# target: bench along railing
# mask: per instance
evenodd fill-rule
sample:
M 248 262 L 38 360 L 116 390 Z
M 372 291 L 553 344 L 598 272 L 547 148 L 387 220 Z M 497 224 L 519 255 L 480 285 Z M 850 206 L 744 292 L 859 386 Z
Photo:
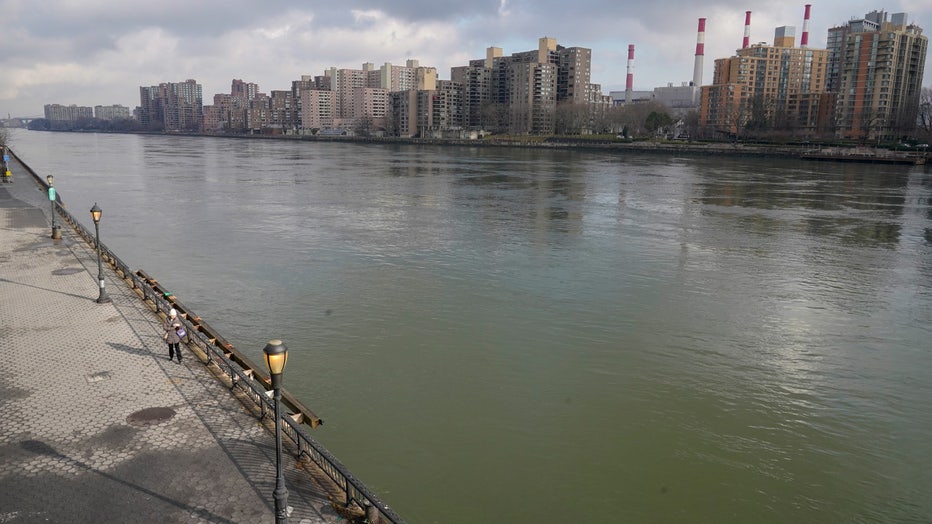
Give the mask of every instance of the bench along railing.
M 157 281 L 140 269 L 134 272 L 102 242 L 100 246 L 101 258 L 158 316 L 164 317 L 173 307 L 186 325 L 185 342 L 198 348 L 205 356 L 207 365 L 215 365 L 229 381 L 231 388 L 241 393 L 240 398 L 249 399 L 258 408 L 260 419 L 275 417 L 270 378 L 266 371 L 252 362 L 198 316 L 188 309 L 171 293 L 164 290 Z M 300 456 L 311 460 L 339 489 L 344 496 L 343 507 L 353 513 L 362 513 L 369 523 L 386 522 L 401 524 L 406 522 L 358 479 L 331 453 L 307 433 L 305 426 L 314 428 L 323 423 L 321 419 L 289 392 L 282 388 L 282 403 L 287 409 L 282 418 L 282 430 L 296 446 Z M 92 246 L 96 246 L 96 236 L 62 206 L 60 196 L 52 206 L 66 223 L 71 225 L 75 232 Z M 49 185 L 16 156 L 17 161 L 29 172 L 40 187 L 47 190 Z

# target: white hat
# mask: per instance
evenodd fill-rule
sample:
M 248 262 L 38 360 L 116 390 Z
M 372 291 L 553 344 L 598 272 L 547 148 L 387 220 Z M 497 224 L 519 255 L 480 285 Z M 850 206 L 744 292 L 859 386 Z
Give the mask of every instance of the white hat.
M 170 308 L 169 316 L 173 317 L 177 316 L 177 312 L 173 307 L 171 310 Z

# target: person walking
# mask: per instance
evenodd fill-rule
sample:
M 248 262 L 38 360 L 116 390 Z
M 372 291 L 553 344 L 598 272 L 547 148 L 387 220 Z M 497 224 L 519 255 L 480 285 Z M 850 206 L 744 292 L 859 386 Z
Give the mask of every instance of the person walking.
M 172 307 L 168 316 L 163 322 L 163 328 L 165 332 L 163 338 L 168 345 L 169 355 L 169 360 L 173 360 L 176 353 L 179 364 L 183 360 L 180 348 L 181 336 L 179 332 L 183 325 L 177 315 L 177 311 Z

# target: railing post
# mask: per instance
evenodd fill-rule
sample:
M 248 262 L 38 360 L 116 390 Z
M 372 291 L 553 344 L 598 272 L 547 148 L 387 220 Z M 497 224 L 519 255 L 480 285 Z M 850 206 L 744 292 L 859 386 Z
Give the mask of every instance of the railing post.
M 364 502 L 366 517 L 368 524 L 380 524 L 380 513 L 378 509 L 374 506 L 371 503 L 367 498 Z

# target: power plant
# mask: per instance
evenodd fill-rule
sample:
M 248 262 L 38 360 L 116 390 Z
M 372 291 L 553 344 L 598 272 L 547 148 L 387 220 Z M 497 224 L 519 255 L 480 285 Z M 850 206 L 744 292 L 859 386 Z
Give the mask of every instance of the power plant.
M 653 100 L 662 103 L 675 110 L 693 109 L 699 106 L 699 94 L 702 83 L 704 63 L 704 46 L 706 22 L 706 18 L 699 18 L 698 23 L 693 76 L 691 82 L 683 82 L 676 87 L 672 82 L 663 87 L 658 87 L 648 91 L 635 91 L 633 87 L 634 55 L 635 44 L 628 45 L 628 59 L 625 92 L 621 93 L 612 91 L 610 95 L 616 105 L 625 105 Z
M 702 77 L 704 62 L 704 42 L 706 18 L 699 18 L 698 24 L 697 41 L 696 47 L 693 80 L 692 86 L 702 86 Z
M 806 3 L 805 8 L 802 35 L 801 34 L 800 47 L 804 48 L 808 47 L 809 27 L 811 10 L 811 5 Z

